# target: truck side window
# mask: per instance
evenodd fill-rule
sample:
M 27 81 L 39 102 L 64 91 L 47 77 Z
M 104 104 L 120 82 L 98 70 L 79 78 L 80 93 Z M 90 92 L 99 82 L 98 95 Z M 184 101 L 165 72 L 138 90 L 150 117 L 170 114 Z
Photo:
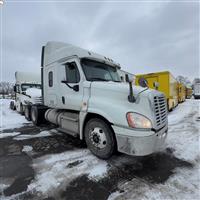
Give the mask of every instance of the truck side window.
M 52 87 L 53 85 L 53 72 L 51 70 L 48 74 L 48 77 L 49 87 Z
M 68 83 L 78 83 L 80 80 L 80 75 L 78 69 L 78 68 L 75 62 L 69 62 L 71 63 L 66 63 L 65 67 L 66 73 L 66 79 Z

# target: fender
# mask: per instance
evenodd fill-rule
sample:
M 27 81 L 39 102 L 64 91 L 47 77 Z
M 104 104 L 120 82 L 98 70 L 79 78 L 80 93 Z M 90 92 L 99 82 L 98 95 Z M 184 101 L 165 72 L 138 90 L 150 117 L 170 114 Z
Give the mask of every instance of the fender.
M 86 112 L 80 112 L 79 119 L 79 125 L 80 123 L 79 130 L 80 137 L 81 141 L 83 139 L 84 131 L 83 129 L 85 124 L 85 120 L 88 114 L 96 114 L 101 116 L 111 123 L 113 123 L 113 121 L 112 117 L 108 115 L 100 110 L 96 109 L 88 109 L 88 111 Z

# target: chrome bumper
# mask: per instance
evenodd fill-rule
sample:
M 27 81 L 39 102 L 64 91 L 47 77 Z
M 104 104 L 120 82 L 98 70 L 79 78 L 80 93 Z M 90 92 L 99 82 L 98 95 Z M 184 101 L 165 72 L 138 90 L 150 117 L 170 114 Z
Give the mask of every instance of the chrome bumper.
M 167 125 L 157 132 L 151 131 L 131 129 L 117 126 L 113 125 L 112 127 L 116 135 L 117 145 L 118 151 L 129 155 L 142 156 L 148 155 L 153 153 L 159 150 L 160 148 L 164 143 L 167 136 L 168 127 Z

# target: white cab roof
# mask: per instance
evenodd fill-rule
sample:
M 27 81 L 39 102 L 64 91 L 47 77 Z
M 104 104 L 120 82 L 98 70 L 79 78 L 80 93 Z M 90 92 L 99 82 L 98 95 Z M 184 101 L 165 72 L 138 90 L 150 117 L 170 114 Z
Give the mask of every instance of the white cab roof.
M 69 57 L 76 56 L 80 58 L 88 58 L 105 62 L 106 63 L 113 66 L 120 67 L 119 64 L 116 63 L 112 60 L 108 58 L 90 51 L 74 46 L 70 44 L 59 42 L 48 42 L 45 47 L 44 58 L 44 66 L 48 65 L 54 62 L 60 61 L 61 62 L 68 58 Z

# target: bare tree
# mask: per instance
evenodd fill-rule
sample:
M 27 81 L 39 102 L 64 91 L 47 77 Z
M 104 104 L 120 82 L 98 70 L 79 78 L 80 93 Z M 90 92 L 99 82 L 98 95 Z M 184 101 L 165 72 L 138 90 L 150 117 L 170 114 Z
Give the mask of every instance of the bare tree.
M 1 93 L 4 99 L 5 97 L 5 95 L 12 94 L 13 92 L 13 83 L 7 82 L 0 82 L 0 95 Z

